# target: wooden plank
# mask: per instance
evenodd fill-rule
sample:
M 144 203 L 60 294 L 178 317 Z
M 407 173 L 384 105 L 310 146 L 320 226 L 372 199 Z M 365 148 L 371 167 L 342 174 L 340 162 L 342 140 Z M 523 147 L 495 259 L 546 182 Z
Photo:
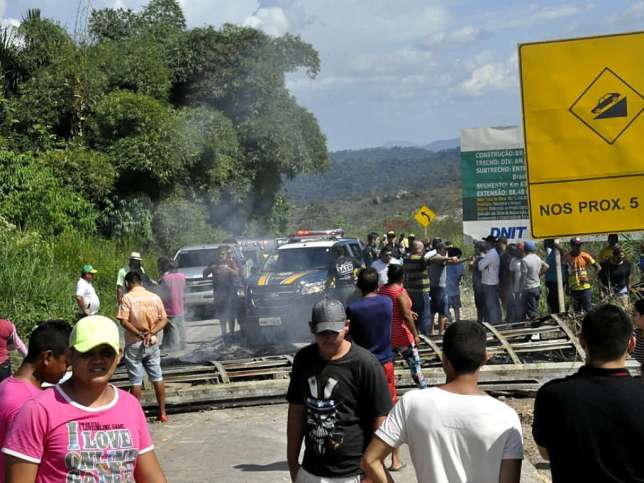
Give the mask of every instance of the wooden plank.
M 226 384 L 230 383 L 230 379 L 226 370 L 221 362 L 217 361 L 211 361 L 211 362 L 215 367 L 217 370 L 218 375 L 221 380 L 222 383 Z
M 505 349 L 508 354 L 512 360 L 516 364 L 520 365 L 523 364 L 508 342 L 499 332 L 495 327 L 488 323 L 484 322 L 483 324 L 489 331 L 493 333 Z
M 580 360 L 584 360 L 585 356 L 583 349 L 579 343 L 577 338 L 570 329 L 556 314 L 550 315 L 566 334 L 575 348 L 578 356 Z
M 439 348 L 437 344 L 430 338 L 425 336 L 425 335 L 420 334 L 419 337 L 422 341 L 429 345 L 433 352 L 434 357 L 435 357 L 440 361 L 442 361 L 442 352 Z

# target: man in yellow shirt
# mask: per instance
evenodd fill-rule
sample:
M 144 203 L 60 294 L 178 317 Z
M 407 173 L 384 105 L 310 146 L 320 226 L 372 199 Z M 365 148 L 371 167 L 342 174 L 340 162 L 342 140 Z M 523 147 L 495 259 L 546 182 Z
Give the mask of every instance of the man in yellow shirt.
M 574 311 L 578 311 L 589 312 L 592 308 L 592 291 L 588 269 L 591 266 L 595 268 L 597 272 L 601 271 L 601 267 L 592 257 L 589 253 L 581 250 L 582 242 L 580 238 L 576 237 L 570 240 L 571 251 L 565 255 L 562 262 L 568 266 L 569 270 L 569 284 L 571 299 L 571 303 Z

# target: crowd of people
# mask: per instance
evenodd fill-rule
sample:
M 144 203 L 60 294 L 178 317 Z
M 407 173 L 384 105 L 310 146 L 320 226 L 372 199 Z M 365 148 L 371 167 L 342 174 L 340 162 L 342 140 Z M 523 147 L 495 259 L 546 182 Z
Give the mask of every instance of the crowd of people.
M 362 297 L 345 307 L 340 301 L 326 297 L 313 307 L 310 326 L 315 342 L 296 353 L 288 391 L 287 460 L 292 482 L 299 483 L 384 483 L 393 481 L 392 475 L 405 466 L 398 449 L 407 443 L 418 482 L 447 482 L 516 483 L 520 481 L 525 439 L 516 410 L 483 392 L 478 386 L 480 370 L 489 358 L 486 348 L 487 335 L 483 325 L 475 321 L 458 321 L 448 326 L 443 334 L 442 357 L 445 383 L 428 389 L 412 347 L 416 332 L 403 314 L 405 304 L 400 297 L 402 266 L 389 265 L 387 290 L 378 289 L 379 275 L 375 267 L 361 269 L 357 282 Z M 633 327 L 644 328 L 644 298 L 635 301 L 633 319 L 620 305 L 600 304 L 585 314 L 581 324 L 580 342 L 586 353 L 585 364 L 574 374 L 546 383 L 536 394 L 532 435 L 543 458 L 550 461 L 553 481 L 631 482 L 644 480 L 644 463 L 638 449 L 644 442 L 644 420 L 638 409 L 644 401 L 644 382 L 629 375 L 624 361 L 637 350 Z M 418 387 L 397 398 L 392 360 L 396 351 L 406 358 Z M 304 456 L 300 462 L 300 452 L 304 443 Z
M 307 483 L 386 482 L 405 465 L 398 448 L 407 443 L 419 482 L 519 482 L 523 455 L 523 434 L 517 412 L 478 388 L 480 369 L 488 359 L 485 327 L 480 324 L 538 318 L 541 281 L 545 278 L 549 309 L 559 312 L 558 277 L 563 281 L 574 310 L 584 311 L 580 341 L 586 352 L 586 364 L 574 375 L 543 385 L 535 399 L 533 437 L 543 457 L 551 461 L 553 481 L 644 481 L 644 466 L 637 449 L 644 440 L 644 421 L 636 410 L 644 400 L 644 385 L 623 367 L 630 354 L 644 366 L 644 298 L 629 304 L 631 265 L 614 235 L 596 259 L 582 249 L 582 241 L 574 237 L 567 252 L 554 239 L 545 242 L 545 258 L 540 257 L 535 243 L 508 244 L 506 240 L 489 237 L 475 245 L 475 257 L 465 258 L 461 250 L 439 239 L 423 242 L 389 233 L 382 243 L 371 233 L 363 255 L 368 266 L 355 271 L 356 265 L 336 258 L 333 288 L 342 301 L 327 296 L 313 307 L 310 326 L 315 341 L 295 354 L 288 392 L 287 459 L 292 481 Z M 7 482 L 100 481 L 165 481 L 139 401 L 145 372 L 153 385 L 158 403 L 158 421 L 167 421 L 161 360 L 164 350 L 176 350 L 185 344 L 183 297 L 185 279 L 172 259 L 159 258 L 159 279 L 153 282 L 144 270 L 140 254 L 134 251 L 116 277 L 117 318 L 126 338 L 123 346 L 116 322 L 98 314 L 101 305 L 92 283 L 98 271 L 88 263 L 82 266 L 74 297 L 79 310 L 76 325 L 55 319 L 38 324 L 25 346 L 11 322 L 0 319 L 0 473 Z M 437 334 L 443 337 L 442 353 L 446 384 L 430 388 L 422 370 L 418 347 L 421 334 Z M 471 269 L 478 320 L 461 321 L 460 291 L 466 268 Z M 395 356 L 404 359 L 417 388 L 398 398 L 393 364 Z M 122 356 L 132 389 L 130 394 L 108 384 Z M 238 273 L 224 252 L 207 270 L 214 277 Z M 592 306 L 592 283 L 599 281 L 602 293 L 616 303 Z M 26 357 L 12 376 L 8 353 L 15 348 Z M 560 257 L 561 272 L 552 274 Z
M 510 244 L 506 238 L 497 238 L 491 235 L 474 243 L 474 257 L 463 258 L 462 250 L 438 238 L 423 242 L 416 240 L 414 235 L 397 237 L 393 230 L 381 238 L 376 232 L 369 233 L 363 256 L 366 265 L 378 270 L 380 287 L 387 284 L 387 270 L 390 265 L 403 265 L 404 285 L 412 303 L 412 311 L 417 315 L 417 331 L 424 335 L 442 334 L 448 321 L 461 319 L 461 290 L 466 269 L 470 270 L 475 304 L 477 321 L 495 324 L 535 319 L 541 315 L 540 300 L 543 288 L 546 294 L 547 309 L 552 313 L 560 313 L 568 306 L 575 312 L 589 312 L 593 303 L 593 286 L 597 284 L 601 298 L 613 301 L 628 309 L 629 293 L 635 273 L 632 262 L 627 258 L 616 234 L 609 235 L 606 244 L 595 257 L 583 249 L 584 243 L 579 237 L 570 238 L 568 250 L 557 239 L 544 240 L 543 250 L 539 250 L 535 242 L 530 240 Z M 560 303 L 558 277 L 561 281 L 562 292 L 569 295 L 569 306 L 564 299 Z M 644 273 L 644 258 L 640 257 L 639 264 L 640 273 Z

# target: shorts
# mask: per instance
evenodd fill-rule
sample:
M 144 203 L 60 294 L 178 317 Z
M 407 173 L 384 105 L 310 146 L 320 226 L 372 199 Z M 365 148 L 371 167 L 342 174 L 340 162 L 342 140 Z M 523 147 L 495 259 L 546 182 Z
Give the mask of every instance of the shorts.
M 449 295 L 448 298 L 448 307 L 451 308 L 458 309 L 462 307 L 460 293 L 456 295 Z
M 443 316 L 447 316 L 448 314 L 447 300 L 446 291 L 444 287 L 431 287 L 431 293 L 430 291 L 431 299 L 430 303 L 431 309 L 431 313 L 434 314 L 438 313 L 438 314 Z
M 153 382 L 159 382 L 163 380 L 162 372 L 160 363 L 161 361 L 159 344 L 155 344 L 147 347 L 143 346 L 143 341 L 138 341 L 125 346 L 124 353 L 125 362 L 129 379 L 132 385 L 141 386 L 143 381 L 144 372 L 148 374 L 149 379 Z
M 317 476 L 312 474 L 307 471 L 301 466 L 296 477 L 295 483 L 361 483 L 361 476 L 358 475 L 350 477 L 327 477 Z
M 393 404 L 397 403 L 397 391 L 395 383 L 395 373 L 393 361 L 389 361 L 382 364 L 385 375 L 387 382 L 388 388 Z

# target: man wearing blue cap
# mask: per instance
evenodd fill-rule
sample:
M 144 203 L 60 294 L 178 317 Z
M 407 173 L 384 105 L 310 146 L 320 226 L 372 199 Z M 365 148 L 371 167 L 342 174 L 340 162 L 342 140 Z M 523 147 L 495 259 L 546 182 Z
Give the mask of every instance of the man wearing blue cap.
M 536 244 L 532 241 L 525 241 L 524 246 L 524 250 L 526 254 L 521 260 L 521 276 L 523 312 L 528 319 L 533 319 L 539 316 L 540 278 L 548 269 L 549 265 L 536 254 Z

